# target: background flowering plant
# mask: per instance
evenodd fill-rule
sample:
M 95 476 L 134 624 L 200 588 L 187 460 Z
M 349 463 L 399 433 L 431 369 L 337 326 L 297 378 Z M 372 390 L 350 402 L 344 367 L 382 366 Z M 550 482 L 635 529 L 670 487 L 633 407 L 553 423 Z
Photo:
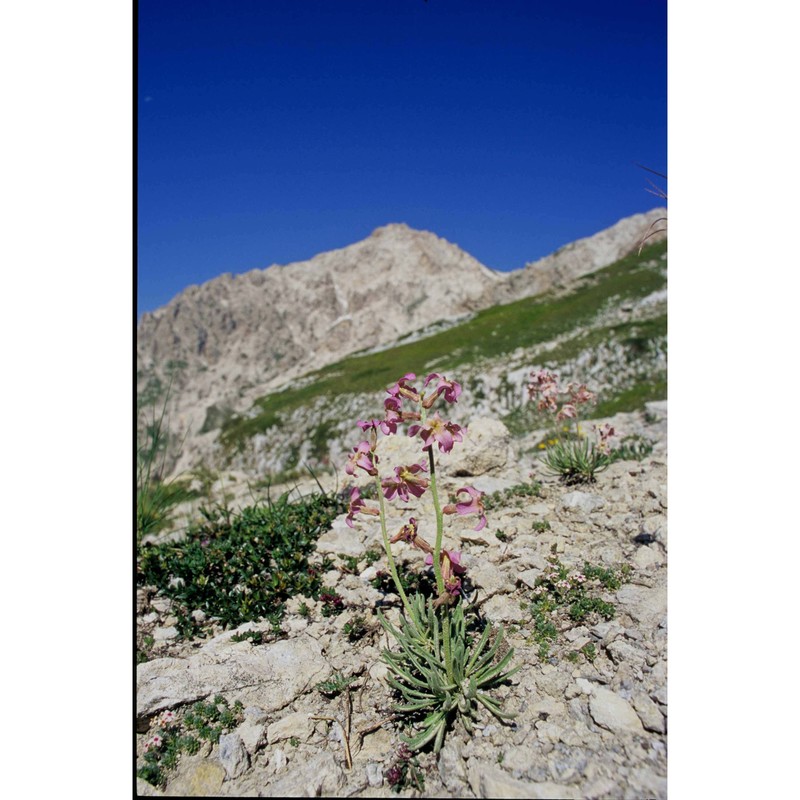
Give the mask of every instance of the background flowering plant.
M 565 428 L 549 445 L 542 456 L 542 461 L 551 472 L 560 476 L 563 481 L 569 484 L 593 482 L 595 474 L 605 469 L 612 462 L 609 439 L 615 435 L 615 430 L 607 423 L 601 426 L 593 426 L 596 438 L 594 442 L 584 436 L 580 428 L 578 409 L 581 405 L 595 401 L 595 395 L 587 389 L 586 385 L 570 383 L 564 388 L 558 386 L 558 376 L 545 369 L 538 369 L 531 372 L 528 393 L 531 400 L 537 402 L 537 409 L 554 413 L 556 421 L 567 421 Z M 570 431 L 570 420 L 574 421 L 574 433 Z M 559 397 L 564 397 L 559 406 Z
M 457 502 L 441 506 L 436 477 L 436 452 L 449 453 L 465 432 L 460 425 L 442 417 L 438 410 L 429 416 L 428 412 L 439 399 L 448 404 L 456 403 L 461 393 L 461 385 L 436 372 L 427 376 L 420 390 L 414 384 L 417 375 L 409 372 L 387 390 L 384 419 L 360 420 L 356 424 L 368 437 L 353 448 L 344 470 L 351 476 L 360 470 L 375 480 L 379 506 L 368 505 L 357 486 L 352 488 L 346 523 L 352 527 L 358 514 L 379 516 L 389 570 L 404 611 L 398 628 L 379 613 L 380 622 L 396 641 L 400 651 L 382 653 L 390 672 L 389 682 L 404 700 L 393 709 L 419 720 L 421 713 L 426 715 L 404 740 L 412 752 L 432 743 L 436 752 L 441 748 L 445 735 L 457 718 L 469 733 L 482 705 L 500 720 L 512 717 L 486 692 L 504 681 L 520 667 L 504 671 L 514 653 L 510 648 L 498 659 L 503 634 L 486 625 L 477 643 L 467 637 L 468 617 L 477 618 L 465 603 L 461 577 L 466 573 L 460 551 L 443 548 L 444 516 L 449 515 L 476 515 L 476 531 L 487 525 L 482 493 L 473 486 L 460 487 L 456 494 Z M 436 599 L 416 593 L 409 597 L 399 577 L 391 545 L 403 541 L 420 551 L 435 575 Z M 398 499 L 403 502 L 420 497 L 430 491 L 435 517 L 435 536 L 433 545 L 420 534 L 420 522 L 412 516 L 391 537 L 387 528 L 386 501 Z M 399 426 L 409 422 L 408 435 L 419 440 L 421 460 L 395 467 L 382 477 L 377 448 L 378 436 L 397 435 Z

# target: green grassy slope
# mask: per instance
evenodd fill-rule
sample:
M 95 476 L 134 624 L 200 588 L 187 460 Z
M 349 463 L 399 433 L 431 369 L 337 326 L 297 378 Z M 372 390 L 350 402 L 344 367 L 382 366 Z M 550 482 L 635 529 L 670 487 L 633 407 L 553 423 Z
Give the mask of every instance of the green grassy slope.
M 612 340 L 626 342 L 635 355 L 637 348 L 647 348 L 650 341 L 666 335 L 666 315 L 654 319 L 603 326 L 590 325 L 610 302 L 619 305 L 639 299 L 666 287 L 666 263 L 660 258 L 666 251 L 666 241 L 652 245 L 580 280 L 566 292 L 555 291 L 480 311 L 474 318 L 425 338 L 392 347 L 379 352 L 353 355 L 306 376 L 299 387 L 271 394 L 256 401 L 255 417 L 235 416 L 222 425 L 220 440 L 228 450 L 240 450 L 252 436 L 279 424 L 283 416 L 319 398 L 378 392 L 409 370 L 421 375 L 432 370 L 455 374 L 486 359 L 498 359 L 520 348 L 526 349 L 564 337 L 565 341 L 547 354 L 547 362 L 560 362 L 596 343 Z M 610 413 L 638 406 L 645 400 L 665 397 L 665 376 L 656 376 L 651 383 L 627 397 L 609 398 L 606 409 L 601 405 L 596 412 Z

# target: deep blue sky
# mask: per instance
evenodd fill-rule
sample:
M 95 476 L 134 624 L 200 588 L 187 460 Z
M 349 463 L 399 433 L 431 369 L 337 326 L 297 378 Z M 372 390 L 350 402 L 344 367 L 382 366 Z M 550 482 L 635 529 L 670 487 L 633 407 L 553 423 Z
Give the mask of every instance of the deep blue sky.
M 538 2 L 527 0 L 140 0 L 138 23 L 138 312 L 154 310 L 187 286 L 219 275 L 296 261 L 358 241 L 378 226 L 397 221 L 444 236 L 493 269 L 513 269 L 630 215 L 660 204 L 646 189 L 648 176 L 635 162 L 666 174 L 667 101 L 666 0 L 619 0 L 615 2 Z

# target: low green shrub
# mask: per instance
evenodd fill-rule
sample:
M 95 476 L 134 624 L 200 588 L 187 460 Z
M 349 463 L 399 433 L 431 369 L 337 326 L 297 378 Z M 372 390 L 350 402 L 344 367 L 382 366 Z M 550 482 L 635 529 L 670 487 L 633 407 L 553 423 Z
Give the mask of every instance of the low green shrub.
M 137 584 L 157 587 L 162 594 L 173 599 L 173 614 L 178 617 L 178 630 L 183 636 L 200 633 L 190 615 L 196 609 L 220 621 L 224 627 L 235 627 L 245 622 L 268 618 L 275 627 L 284 613 L 284 601 L 298 594 L 317 598 L 322 588 L 321 575 L 330 564 L 324 563 L 316 569 L 309 564 L 308 559 L 320 534 L 327 530 L 335 516 L 344 510 L 344 505 L 333 495 L 315 494 L 291 503 L 286 495 L 274 503 L 248 507 L 236 513 L 228 509 L 203 509 L 203 522 L 190 527 L 183 541 L 140 546 L 137 561 Z
M 599 590 L 615 591 L 629 578 L 631 570 L 629 565 L 623 565 L 616 570 L 584 562 L 582 570 L 569 570 L 553 552 L 548 558 L 548 566 L 542 575 L 535 581 L 531 611 L 533 626 L 533 639 L 539 646 L 538 657 L 543 660 L 547 658 L 551 647 L 558 639 L 560 625 L 581 624 L 594 617 L 608 620 L 614 617 L 616 612 L 614 605 L 598 596 Z M 574 661 L 582 655 L 592 662 L 596 655 L 594 645 L 588 646 L 567 654 L 567 658 Z

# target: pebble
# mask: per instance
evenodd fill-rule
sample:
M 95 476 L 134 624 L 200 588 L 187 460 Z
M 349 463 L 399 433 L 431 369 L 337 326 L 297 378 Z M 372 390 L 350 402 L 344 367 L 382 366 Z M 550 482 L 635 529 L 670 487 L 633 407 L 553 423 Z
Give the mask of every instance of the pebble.
M 160 627 L 153 630 L 152 636 L 155 641 L 164 641 L 176 638 L 178 635 L 178 630 L 174 625 L 169 627 Z
M 371 762 L 366 765 L 365 772 L 368 784 L 372 787 L 378 787 L 382 785 L 384 781 L 382 764 Z
M 219 748 L 218 757 L 221 764 L 224 768 L 228 779 L 235 778 L 241 775 L 249 766 L 249 756 L 242 740 L 238 733 L 234 732 L 233 733 L 221 735 L 219 739 Z
M 642 733 L 642 725 L 639 717 L 627 701 L 612 691 L 601 687 L 597 687 L 590 698 L 589 703 L 589 709 L 592 717 L 597 724 L 615 734 L 624 733 Z

